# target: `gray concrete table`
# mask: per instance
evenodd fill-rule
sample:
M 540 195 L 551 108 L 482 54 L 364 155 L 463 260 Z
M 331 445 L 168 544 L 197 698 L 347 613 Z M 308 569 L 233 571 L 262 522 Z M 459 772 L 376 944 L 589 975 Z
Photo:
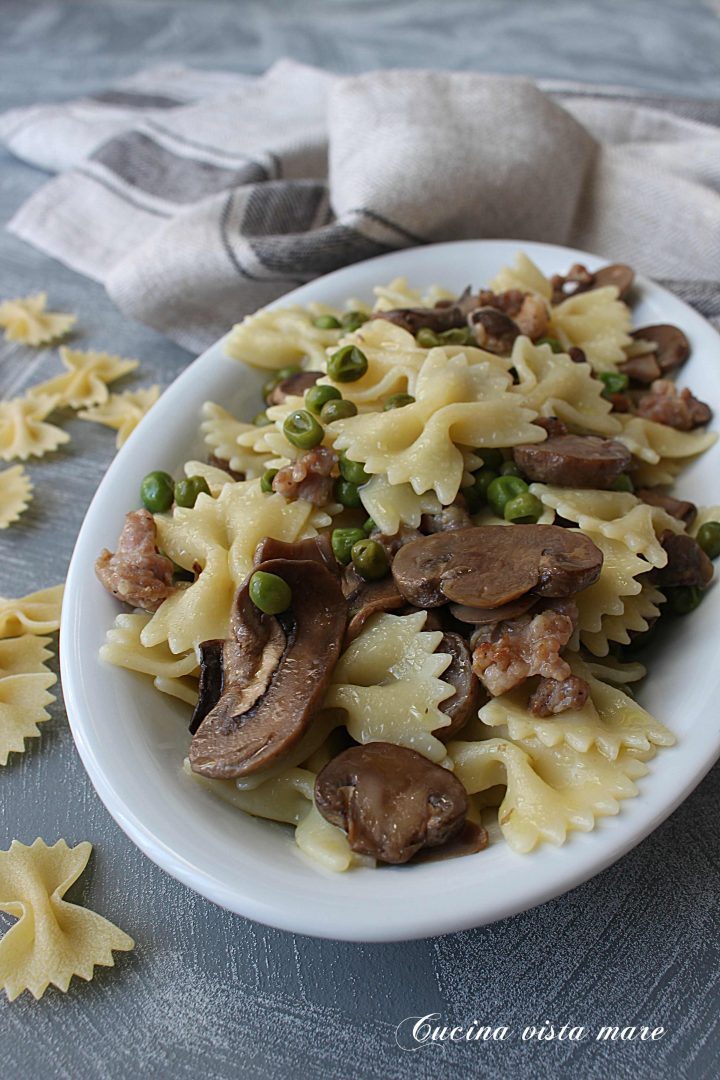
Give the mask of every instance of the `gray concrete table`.
M 8 1080 L 149 1077 L 359 1078 L 480 1076 L 522 1078 L 715 1077 L 718 1073 L 718 937 L 720 770 L 714 770 L 680 809 L 637 849 L 599 877 L 545 907 L 484 929 L 409 944 L 366 946 L 317 941 L 265 928 L 218 909 L 162 873 L 130 843 L 99 802 L 75 751 L 60 700 L 40 739 L 0 771 L 1 847 L 12 839 L 89 840 L 96 846 L 91 867 L 71 896 L 113 919 L 137 939 L 137 949 L 87 983 L 75 980 L 67 996 L 51 989 L 38 1004 L 26 995 L 11 1005 L 0 1001 L 1 1073 Z M 720 97 L 720 5 L 716 2 L 559 0 L 545 7 L 529 0 L 368 3 L 306 1 L 254 3 L 117 0 L 48 2 L 2 0 L 0 7 L 0 109 L 97 90 L 144 65 L 168 60 L 257 73 L 282 54 L 347 72 L 378 66 L 434 66 L 526 73 L 539 77 L 611 83 L 716 100 Z M 0 594 L 16 595 L 63 579 L 79 523 L 115 448 L 111 432 L 70 419 L 71 445 L 61 453 L 29 467 L 37 496 L 20 524 L 0 536 Z M 150 330 L 122 319 L 100 288 L 3 233 L 0 237 L 0 298 L 47 289 L 55 308 L 79 312 L 78 345 L 115 350 L 142 359 L 142 383 L 169 383 L 190 356 Z M 662 1025 L 668 1033 L 656 1044 L 613 1046 L 552 1042 L 454 1043 L 404 1054 L 396 1045 L 395 1028 L 402 1019 L 434 1012 L 447 1024 L 626 1024 Z M 53 354 L 4 345 L 0 353 L 0 393 L 8 397 L 51 370 Z M 0 219 L 4 221 L 44 177 L 7 156 L 0 156 Z

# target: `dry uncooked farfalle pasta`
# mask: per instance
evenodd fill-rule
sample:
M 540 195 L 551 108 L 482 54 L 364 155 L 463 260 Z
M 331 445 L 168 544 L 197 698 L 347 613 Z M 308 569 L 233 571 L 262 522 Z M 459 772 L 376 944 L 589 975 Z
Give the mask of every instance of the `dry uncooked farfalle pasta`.
M 0 402 L 0 459 L 6 461 L 18 458 L 25 461 L 30 457 L 40 457 L 47 453 L 55 450 L 61 445 L 69 442 L 69 435 L 54 425 L 45 422 L 47 417 L 58 405 L 57 397 L 46 395 L 40 395 L 36 397 L 24 396 Z
M 136 369 L 140 361 L 127 359 L 106 352 L 73 350 L 61 347 L 60 354 L 66 372 L 30 388 L 27 396 L 34 397 L 41 395 L 57 397 L 56 407 L 69 406 L 73 408 L 89 407 L 106 402 L 110 396 L 106 384 L 114 381 Z
M 0 596 L 0 639 L 7 638 L 29 633 L 39 635 L 51 633 L 59 629 L 61 608 L 64 589 L 64 585 L 60 584 L 19 598 L 5 598 Z
M 78 413 L 79 418 L 103 424 L 117 431 L 116 446 L 120 448 L 144 416 L 157 401 L 160 395 L 160 387 L 156 385 L 148 388 L 143 388 L 118 394 L 110 394 L 107 400 L 103 403 Z
M 11 1001 L 27 989 L 38 1000 L 50 984 L 66 993 L 74 974 L 86 980 L 92 979 L 95 965 L 114 966 L 113 950 L 128 951 L 134 948 L 133 939 L 97 913 L 64 900 L 63 896 L 85 869 L 92 849 L 90 842 L 82 842 L 71 849 L 63 839 L 50 846 L 38 837 L 30 847 L 14 840 L 9 850 L 0 852 L 0 909 L 20 920 L 0 940 L 0 984 Z
M 45 661 L 52 655 L 47 648 L 50 639 L 28 634 L 21 637 L 0 640 L 0 765 L 6 765 L 10 752 L 25 752 L 25 739 L 36 737 L 40 734 L 37 725 L 50 718 L 45 706 L 55 699 L 47 690 L 56 682 L 56 677 L 46 666 Z
M 27 507 L 32 497 L 33 486 L 23 467 L 19 465 L 0 471 L 0 529 L 8 528 L 11 524 L 17 520 Z
M 75 323 L 77 317 L 73 314 L 65 314 L 46 311 L 47 294 L 42 292 L 35 295 L 6 301 L 0 304 L 0 327 L 4 328 L 6 340 L 14 341 L 33 346 L 45 345 L 60 339 L 68 332 Z

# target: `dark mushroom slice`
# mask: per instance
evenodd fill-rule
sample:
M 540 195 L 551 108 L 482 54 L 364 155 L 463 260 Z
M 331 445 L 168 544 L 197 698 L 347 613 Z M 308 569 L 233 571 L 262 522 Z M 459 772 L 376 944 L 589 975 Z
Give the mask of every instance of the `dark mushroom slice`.
M 346 831 L 351 849 L 390 864 L 406 863 L 420 848 L 441 846 L 458 833 L 464 824 L 468 805 L 467 795 L 460 781 L 448 770 L 437 765 L 410 749 L 385 742 L 376 742 L 363 746 L 352 747 L 331 760 L 317 776 L 315 786 L 315 804 L 325 819 Z
M 629 450 L 619 441 L 592 435 L 567 435 L 552 436 L 542 443 L 520 445 L 513 448 L 513 458 L 526 477 L 532 481 L 573 488 L 609 489 L 617 479 L 631 464 L 632 456 Z
M 478 853 L 486 848 L 489 842 L 489 834 L 483 826 L 473 821 L 466 820 L 461 829 L 448 841 L 439 847 L 421 849 L 411 860 L 414 863 L 434 862 Z
M 660 588 L 669 588 L 678 586 L 703 588 L 708 585 L 714 574 L 713 564 L 696 540 L 684 533 L 674 533 L 668 530 L 661 537 L 661 543 L 668 555 L 668 561 L 664 568 L 655 568 L 643 577 Z
M 467 317 L 470 311 L 477 306 L 477 297 L 472 295 L 468 287 L 456 301 L 431 308 L 418 308 L 396 309 L 380 312 L 374 312 L 369 318 L 380 319 L 394 323 L 415 336 L 420 329 L 427 328 L 438 334 L 449 330 L 465 327 Z
M 359 576 L 351 565 L 345 571 L 343 586 L 348 605 L 349 620 L 345 641 L 346 646 L 358 636 L 368 619 L 376 613 L 395 611 L 405 606 L 406 601 L 399 591 L 392 577 L 388 574 L 385 578 L 375 581 L 366 581 Z
M 301 371 L 293 374 L 280 381 L 270 392 L 265 399 L 268 406 L 283 404 L 287 398 L 297 396 L 301 397 L 316 383 L 323 373 L 319 371 Z
M 434 735 L 444 741 L 456 736 L 469 720 L 476 716 L 483 698 L 480 681 L 472 670 L 472 655 L 468 644 L 459 634 L 452 632 L 445 632 L 436 651 L 440 653 L 448 653 L 452 658 L 451 663 L 441 675 L 442 680 L 455 688 L 455 694 L 441 703 L 439 709 L 450 718 L 451 723 L 434 731 Z
M 318 536 L 295 542 L 284 542 L 271 537 L 265 537 L 259 543 L 254 551 L 253 563 L 255 567 L 264 561 L 278 559 L 313 560 L 322 563 L 335 574 L 339 574 L 340 568 L 333 554 L 329 537 L 325 533 Z
M 577 529 L 567 529 L 552 525 L 515 525 L 511 526 L 481 526 L 426 536 L 402 547 L 393 560 L 392 573 L 400 592 L 415 606 L 427 608 L 437 607 L 449 601 L 476 608 L 498 608 L 530 593 L 550 597 L 567 597 L 596 582 L 602 566 L 603 555 L 587 536 Z
M 516 339 L 520 334 L 520 330 L 517 324 L 510 316 L 494 307 L 490 306 L 483 306 L 475 309 L 468 315 L 467 322 L 471 329 L 479 347 L 489 352 L 500 355 L 509 354 Z
M 658 362 L 655 351 L 637 356 L 632 357 L 618 365 L 620 371 L 636 383 L 644 385 L 649 385 L 662 376 L 662 371 Z
M 514 620 L 529 611 L 537 602 L 538 598 L 530 593 L 506 604 L 492 609 L 483 609 L 460 604 L 450 604 L 450 612 L 460 623 L 477 625 Z
M 677 327 L 671 324 L 656 324 L 639 328 L 630 334 L 633 339 L 653 342 L 656 347 L 651 353 L 631 359 L 636 360 L 644 359 L 648 355 L 653 357 L 660 369 L 661 374 L 667 374 L 682 366 L 690 356 L 690 344 L 685 334 Z M 628 369 L 627 365 L 629 361 L 621 367 L 628 374 L 640 381 L 654 381 L 639 378 L 637 374 L 632 374 Z
M 250 601 L 248 580 L 238 591 L 233 619 L 234 649 L 223 648 L 223 693 L 202 720 L 191 743 L 189 755 L 192 770 L 206 777 L 227 779 L 251 774 L 276 761 L 302 737 L 322 701 L 341 649 L 346 619 L 346 606 L 337 576 L 318 560 L 294 560 L 276 559 L 263 562 L 257 569 L 283 578 L 292 590 L 292 607 L 278 616 L 265 615 Z
M 618 290 L 620 300 L 625 300 L 632 290 L 635 276 L 633 269 L 625 264 L 618 263 L 607 265 L 594 273 L 592 289 L 608 286 L 615 286 Z
M 680 500 L 651 488 L 643 488 L 635 490 L 635 495 L 645 503 L 664 509 L 667 513 L 681 521 L 687 526 L 691 525 L 697 515 L 697 508 L 691 501 Z

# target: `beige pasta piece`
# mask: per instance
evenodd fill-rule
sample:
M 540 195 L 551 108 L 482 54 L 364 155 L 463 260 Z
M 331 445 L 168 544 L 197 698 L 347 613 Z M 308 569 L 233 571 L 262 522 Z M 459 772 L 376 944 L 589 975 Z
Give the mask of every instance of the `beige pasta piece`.
M 435 652 L 441 642 L 442 631 L 423 632 L 427 612 L 420 611 L 407 616 L 384 614 L 373 617 L 339 659 L 325 702 L 325 707 L 346 709 L 346 725 L 355 742 L 387 741 L 413 749 L 434 761 L 443 761 L 447 755 L 445 745 L 431 733 L 449 724 L 450 720 L 438 705 L 452 695 L 453 689 L 440 678 L 452 659 L 447 653 Z
M 122 613 L 116 616 L 114 626 L 107 631 L 105 643 L 101 646 L 99 656 L 106 662 L 153 678 L 156 689 L 194 705 L 198 694 L 197 679 L 188 679 L 198 673 L 198 661 L 193 649 L 179 656 L 172 653 L 164 642 L 148 648 L 141 643 L 141 632 L 151 619 L 150 613 Z
M 308 367 L 314 370 L 324 370 L 326 349 L 336 344 L 338 340 L 337 330 L 317 328 L 314 324 L 314 316 L 310 310 L 297 306 L 271 309 L 263 309 L 246 317 L 230 331 L 225 343 L 226 355 L 244 362 L 251 366 L 266 369 L 278 369 L 301 362 L 306 356 L 309 360 Z
M 618 299 L 618 289 L 614 286 L 605 286 L 572 296 L 552 308 L 548 336 L 556 337 L 565 348 L 578 347 L 582 349 L 593 368 L 598 371 L 615 370 L 618 364 L 626 359 L 625 349 L 631 344 L 631 317 L 629 307 Z
M 228 462 L 229 466 L 233 471 L 244 474 L 248 480 L 261 476 L 274 452 L 261 442 L 262 449 L 256 453 L 254 443 L 261 439 L 264 430 L 251 424 L 240 421 L 220 406 L 212 402 L 203 404 L 201 430 L 205 443 L 215 456 Z M 242 435 L 244 439 L 242 445 L 239 440 Z
M 139 361 L 126 359 L 106 352 L 73 350 L 63 347 L 60 351 L 61 360 L 67 371 L 30 388 L 27 394 L 32 397 L 47 395 L 57 397 L 57 407 L 69 406 L 73 408 L 89 407 L 106 402 L 110 396 L 106 385 L 139 368 Z
M 478 448 L 481 456 L 483 446 L 510 446 L 525 442 L 539 442 L 545 437 L 543 431 L 531 422 L 537 412 L 523 406 L 517 396 L 509 392 L 510 376 L 492 362 L 469 363 L 462 353 L 448 357 L 444 349 L 429 350 L 417 379 L 414 403 L 397 410 L 362 414 L 328 425 L 337 449 L 345 450 L 352 460 L 361 461 L 369 473 L 386 475 L 389 483 L 396 485 L 409 483 L 418 495 L 433 490 L 443 505 L 453 502 L 462 481 L 465 460 L 459 446 Z
M 30 634 L 15 638 L 0 640 L 0 765 L 6 765 L 10 752 L 24 752 L 26 739 L 39 736 L 40 732 L 37 725 L 48 720 L 50 716 L 45 707 L 56 699 L 47 691 L 58 679 L 47 667 L 45 662 L 52 655 L 48 649 L 49 639 Z
M 717 441 L 718 433 L 699 430 L 687 432 L 679 431 L 669 426 L 628 414 L 618 414 L 620 432 L 616 437 L 642 462 L 652 465 L 657 465 L 662 462 L 677 462 L 679 466 L 687 464 L 696 457 L 710 448 Z
M 0 460 L 7 461 L 18 458 L 24 461 L 31 457 L 41 457 L 45 454 L 56 450 L 59 446 L 69 442 L 70 438 L 68 434 L 56 426 L 45 422 L 47 417 L 58 405 L 58 398 L 40 394 L 36 397 L 20 397 L 0 402 Z
M 409 483 L 396 485 L 390 484 L 385 476 L 377 475 L 361 488 L 360 494 L 362 502 L 368 514 L 384 534 L 393 535 L 404 525 L 413 528 L 418 528 L 423 514 L 438 513 L 443 507 L 433 490 L 417 495 Z
M 602 396 L 603 383 L 594 377 L 591 365 L 574 363 L 567 354 L 555 354 L 548 345 L 534 346 L 528 337 L 521 336 L 516 340 L 511 357 L 520 382 L 512 389 L 522 400 L 523 405 L 537 411 L 543 416 L 557 416 L 573 430 L 602 435 L 614 435 L 621 430 L 619 421 L 611 412 L 612 404 Z
M 100 423 L 117 431 L 116 446 L 120 448 L 160 396 L 160 387 L 156 385 L 150 387 L 116 394 L 111 394 L 104 403 L 78 413 L 80 419 Z
M 630 599 L 639 595 L 644 587 L 642 575 L 649 570 L 648 562 L 631 551 L 623 541 L 609 538 L 599 533 L 588 533 L 589 537 L 603 553 L 603 562 L 600 576 L 594 584 L 577 594 L 575 598 L 579 613 L 578 626 L 582 643 L 593 652 L 600 648 L 598 655 L 608 655 L 608 631 L 617 633 L 618 627 L 633 622 L 632 603 L 628 607 L 628 616 L 624 619 L 625 608 Z M 627 636 L 627 625 L 623 636 Z
M 0 639 L 7 638 L 29 633 L 39 635 L 51 633 L 59 629 L 61 608 L 65 585 L 61 584 L 17 598 L 8 598 L 0 597 Z
M 499 737 L 476 742 L 452 742 L 447 746 L 456 773 L 470 795 L 501 785 L 507 786 L 498 813 L 499 825 L 508 844 L 519 853 L 529 852 L 541 842 L 562 845 L 572 830 L 587 832 L 593 829 L 597 818 L 618 814 L 621 800 L 636 796 L 639 791 L 634 781 L 647 773 L 647 767 L 633 751 L 623 749 L 613 761 L 594 748 L 581 753 L 565 743 L 549 748 L 536 739 L 511 740 L 501 727 Z
M 0 529 L 8 528 L 12 523 L 18 520 L 20 516 L 27 508 L 32 498 L 33 486 L 23 467 L 19 465 L 0 471 Z
M 623 609 L 621 614 L 608 614 L 603 618 L 600 630 L 596 632 L 585 630 L 582 634 L 582 641 L 586 648 L 596 656 L 605 657 L 609 651 L 609 643 L 629 644 L 631 640 L 630 633 L 643 634 L 649 629 L 660 614 L 660 607 L 665 601 L 665 595 L 652 585 L 644 584 L 637 595 L 628 595 L 623 598 Z
M 501 292 L 513 289 L 535 293 L 541 296 L 547 301 L 551 300 L 553 290 L 550 281 L 535 264 L 524 252 L 520 251 L 516 254 L 514 266 L 502 268 L 493 280 L 489 283 L 489 287 L 496 292 Z
M 576 655 L 567 652 L 566 657 L 574 674 L 588 681 L 591 695 L 581 708 L 570 709 L 551 717 L 537 717 L 528 711 L 528 699 L 533 686 L 526 683 L 488 702 L 480 711 L 480 720 L 492 728 L 505 727 L 512 740 L 535 739 L 549 748 L 565 743 L 582 754 L 594 747 L 604 756 L 614 761 L 623 749 L 632 749 L 644 753 L 653 753 L 655 747 L 667 747 L 675 744 L 675 737 L 665 726 L 619 688 L 597 678 L 589 667 Z
M 386 286 L 375 286 L 373 290 L 376 300 L 373 306 L 373 311 L 385 311 L 399 308 L 416 307 L 433 307 L 438 301 L 455 299 L 455 295 L 439 285 L 433 285 L 424 291 L 410 287 L 406 278 L 399 277 L 394 279 Z M 362 306 L 353 302 L 353 308 L 363 310 Z
M 354 344 L 362 351 L 368 362 L 367 372 L 361 378 L 349 383 L 337 384 L 344 397 L 364 409 L 381 409 L 384 401 L 393 394 L 404 391 L 414 394 L 417 377 L 427 355 L 427 350 L 420 347 L 408 331 L 385 320 L 375 319 L 363 324 L 357 331 L 344 336 L 339 344 L 345 345 Z M 332 384 L 328 377 L 319 380 L 323 384 Z
M 35 295 L 6 301 L 0 304 L 0 327 L 4 328 L 6 340 L 19 342 L 31 346 L 47 345 L 64 337 L 75 323 L 77 318 L 74 314 L 65 314 L 46 311 L 47 294 L 42 292 Z
M 688 533 L 694 537 L 697 537 L 698 532 L 702 525 L 708 522 L 720 522 L 720 506 L 714 505 L 709 506 L 702 506 L 698 507 L 697 515 L 691 525 L 688 529 Z
M 0 939 L 0 984 L 11 1001 L 27 989 L 38 1000 L 50 984 L 66 993 L 74 974 L 88 981 L 92 978 L 95 965 L 114 966 L 113 950 L 128 951 L 134 948 L 133 939 L 97 913 L 64 900 L 63 896 L 85 869 L 92 849 L 90 842 L 82 842 L 71 849 L 63 839 L 50 846 L 38 837 L 30 847 L 14 840 L 9 850 L 0 852 L 0 909 L 20 920 Z

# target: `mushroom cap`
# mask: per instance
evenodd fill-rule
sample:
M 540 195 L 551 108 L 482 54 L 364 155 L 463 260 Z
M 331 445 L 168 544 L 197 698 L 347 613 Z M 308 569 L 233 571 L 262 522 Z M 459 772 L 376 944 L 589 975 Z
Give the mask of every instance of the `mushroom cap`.
M 317 776 L 315 786 L 315 804 L 322 815 L 331 823 L 345 830 L 352 850 L 392 864 L 405 863 L 421 848 L 441 845 L 455 835 L 464 823 L 468 805 L 467 794 L 461 783 L 450 771 L 435 764 L 413 750 L 390 743 L 374 742 L 363 746 L 352 747 L 332 759 Z
M 608 265 L 595 272 L 593 276 L 593 283 L 592 288 L 598 288 L 606 286 L 614 286 L 618 289 L 619 299 L 624 300 L 629 294 L 633 286 L 635 274 L 633 269 L 625 264 L 617 263 Z
M 666 530 L 661 537 L 661 544 L 669 556 L 665 567 L 652 569 L 646 576 L 648 581 L 662 588 L 682 586 L 705 588 L 714 576 L 714 568 L 711 560 L 694 538 L 684 533 L 676 533 Z
M 656 324 L 639 328 L 631 333 L 632 339 L 654 342 L 657 347 L 651 355 L 655 357 L 662 373 L 666 374 L 682 366 L 690 355 L 690 344 L 685 334 L 677 327 L 671 324 Z M 638 377 L 627 370 L 627 366 L 623 365 L 625 371 L 633 377 Z
M 565 434 L 550 437 L 541 443 L 517 445 L 513 449 L 513 457 L 517 465 L 530 480 L 567 487 L 580 488 L 608 489 L 631 464 L 632 454 L 620 441 L 592 435 Z
M 434 735 L 444 741 L 455 737 L 468 721 L 477 715 L 481 703 L 482 689 L 480 681 L 472 670 L 472 654 L 468 644 L 460 634 L 448 631 L 444 633 L 436 652 L 447 653 L 452 657 L 451 663 L 442 674 L 441 679 L 455 689 L 455 694 L 441 703 L 439 709 L 450 718 L 451 723 L 434 731 Z
M 481 526 L 429 535 L 403 546 L 394 558 L 392 573 L 400 591 L 409 601 L 419 607 L 435 607 L 450 601 L 476 608 L 498 608 L 530 592 L 547 597 L 565 597 L 580 591 L 597 581 L 602 566 L 603 554 L 581 530 L 548 525 L 529 525 Z
M 266 399 L 269 406 L 283 404 L 288 397 L 295 396 L 302 397 L 308 389 L 315 385 L 323 373 L 319 371 L 299 371 L 283 379 L 271 390 Z
M 262 614 L 249 599 L 249 578 L 238 591 L 233 618 L 234 641 L 224 643 L 223 656 L 225 666 L 221 697 L 201 721 L 190 747 L 189 756 L 192 769 L 203 776 L 226 779 L 251 774 L 277 760 L 301 738 L 322 701 L 339 655 L 346 624 L 346 604 L 337 577 L 319 560 L 271 559 L 260 564 L 258 569 L 282 577 L 292 589 L 292 607 L 278 617 Z

